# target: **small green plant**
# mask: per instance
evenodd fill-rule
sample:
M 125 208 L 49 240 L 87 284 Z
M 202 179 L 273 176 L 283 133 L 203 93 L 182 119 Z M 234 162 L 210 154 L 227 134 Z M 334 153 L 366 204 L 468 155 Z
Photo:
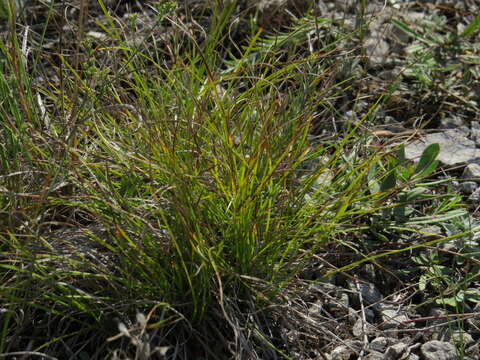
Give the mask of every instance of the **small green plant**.
M 466 40 L 477 32 L 480 26 L 480 17 L 478 16 L 460 32 L 451 31 L 447 30 L 446 18 L 442 16 L 433 16 L 430 21 L 425 20 L 420 26 L 415 27 L 399 20 L 393 20 L 393 25 L 416 40 L 406 48 L 409 62 L 403 75 L 416 79 L 418 86 L 422 88 L 433 89 L 438 89 L 448 96 L 453 96 L 461 100 L 466 104 L 475 108 L 475 104 L 471 98 L 471 86 L 480 79 L 477 67 L 479 54 L 478 44 Z
M 438 246 L 421 253 L 413 258 L 422 272 L 419 283 L 419 289 L 423 291 L 433 291 L 435 303 L 449 306 L 460 312 L 468 310 L 480 303 L 480 293 L 478 289 L 478 283 L 480 275 L 480 246 L 478 242 L 480 228 L 480 224 L 475 222 L 468 216 L 461 216 L 441 223 L 447 237 L 456 237 L 454 239 L 443 242 Z M 459 234 L 466 234 L 459 237 L 454 236 Z
M 168 1 L 164 1 L 154 4 L 155 8 L 157 17 L 157 21 L 160 22 L 168 15 L 176 10 L 178 6 L 177 2 L 172 0 L 166 0 Z
M 429 214 L 424 214 L 419 208 L 428 201 L 432 201 L 439 198 L 430 190 L 448 180 L 432 181 L 420 184 L 421 180 L 431 175 L 437 168 L 439 163 L 436 159 L 440 149 L 438 144 L 431 144 L 425 149 L 416 165 L 406 160 L 404 147 L 402 144 L 383 164 L 379 161 L 379 166 L 384 169 L 385 173 L 379 180 L 375 176 L 375 170 L 370 174 L 369 185 L 372 193 L 387 194 L 389 190 L 397 193 L 396 197 L 381 211 L 382 215 L 372 221 L 373 229 L 399 228 L 403 226 L 410 226 L 440 223 L 451 218 L 464 215 L 464 211 L 455 208 L 459 199 L 452 194 L 446 197 L 447 203 L 440 206 Z M 378 203 L 385 203 L 385 198 L 380 197 Z

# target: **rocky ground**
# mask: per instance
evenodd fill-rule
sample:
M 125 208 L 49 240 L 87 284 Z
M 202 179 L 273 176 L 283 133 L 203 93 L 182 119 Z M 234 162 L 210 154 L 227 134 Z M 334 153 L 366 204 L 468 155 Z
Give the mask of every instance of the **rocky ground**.
M 363 18 L 367 27 L 353 39 L 341 44 L 343 51 L 355 54 L 345 77 L 354 75 L 350 88 L 336 100 L 337 115 L 328 114 L 322 115 L 330 123 L 340 122 L 340 118 L 355 122 L 370 108 L 374 100 L 393 85 L 396 89 L 376 114 L 377 122 L 372 132 L 380 147 L 406 141 L 406 157 L 415 161 L 430 143 L 439 143 L 443 178 L 456 177 L 447 184 L 462 194 L 470 213 L 472 223 L 478 217 L 477 208 L 480 198 L 480 38 L 477 32 L 463 42 L 442 42 L 453 34 L 460 34 L 480 11 L 480 1 L 433 0 L 429 1 L 388 0 L 367 2 Z M 445 282 L 439 282 L 435 289 L 419 286 L 421 275 L 436 274 L 430 262 L 416 249 L 360 265 L 353 270 L 340 271 L 326 280 L 310 283 L 331 270 L 347 264 L 357 256 L 347 252 L 348 247 L 333 246 L 320 255 L 298 283 L 305 284 L 280 312 L 272 327 L 280 334 L 284 342 L 283 352 L 293 359 L 349 360 L 353 359 L 430 360 L 480 359 L 480 308 L 477 304 L 480 269 L 476 257 L 471 257 L 468 264 L 456 264 L 455 255 L 465 250 L 466 244 L 452 241 L 438 246 L 433 242 L 430 249 L 441 258 L 437 265 L 452 266 L 452 282 L 469 277 L 468 290 L 473 294 L 470 301 L 458 298 L 455 306 L 447 306 L 438 300 L 438 293 L 448 297 L 451 287 Z M 130 42 L 139 44 L 143 52 L 167 42 L 171 29 L 159 26 L 152 32 L 155 16 L 150 2 L 109 1 L 109 5 L 123 23 Z M 240 25 L 247 15 L 257 13 L 259 24 L 268 32 L 283 31 L 312 4 L 306 0 L 263 0 L 239 3 L 237 12 L 240 17 L 233 27 L 235 37 L 240 41 L 243 35 Z M 54 5 L 57 15 L 50 20 L 42 47 L 51 52 L 51 61 L 55 62 L 55 47 L 77 31 L 68 20 L 78 18 L 78 4 Z M 318 0 L 314 7 L 314 15 L 331 19 L 345 27 L 355 28 L 358 24 L 359 0 Z M 37 37 L 46 19 L 46 6 L 26 1 L 20 21 L 25 21 Z M 84 35 L 93 42 L 108 41 L 106 35 L 95 23 L 107 20 L 95 4 L 90 4 L 90 15 Z M 372 254 L 376 251 L 405 247 L 412 242 L 420 242 L 416 234 L 370 248 L 354 244 L 351 248 L 360 253 Z M 444 227 L 424 225 L 425 242 L 449 234 Z M 204 12 L 206 6 L 199 0 L 179 2 L 181 11 Z M 319 127 L 317 136 L 341 136 L 342 127 Z M 45 62 L 45 76 L 54 83 L 58 78 Z M 127 27 L 133 13 L 136 17 L 135 32 Z M 473 237 L 469 249 L 478 249 L 477 240 Z M 306 46 L 316 48 L 314 35 Z M 63 39 L 58 37 L 58 26 L 64 29 Z M 103 63 L 108 65 L 109 58 L 102 58 Z
M 460 33 L 479 11 L 480 3 L 476 1 L 435 1 L 369 1 L 364 13 L 371 15 L 363 43 L 363 47 L 367 61 L 361 65 L 364 77 L 355 84 L 355 91 L 371 94 L 386 88 L 397 74 L 403 74 L 391 101 L 382 109 L 377 135 L 383 142 L 385 137 L 390 137 L 396 141 L 406 141 L 406 156 L 411 159 L 417 159 L 428 145 L 434 143 L 440 144 L 439 160 L 447 176 L 458 177 L 452 184 L 470 205 L 471 216 L 476 219 L 479 196 L 479 144 L 478 139 L 480 95 L 478 63 L 465 66 L 462 54 L 450 55 L 442 49 L 434 49 L 435 43 L 422 44 L 393 25 L 392 19 L 400 20 L 419 33 L 429 25 L 432 37 L 444 38 L 450 33 Z M 303 300 L 292 305 L 288 316 L 298 317 L 298 327 L 284 330 L 286 342 L 300 354 L 298 358 L 304 358 L 303 346 L 309 347 L 313 338 L 328 340 L 328 345 L 311 349 L 311 358 L 339 360 L 356 359 L 426 360 L 441 359 L 480 359 L 478 318 L 480 308 L 473 303 L 464 302 L 464 313 L 458 314 L 450 308 L 429 301 L 430 292 L 421 290 L 412 280 L 415 273 L 401 275 L 390 271 L 396 267 L 415 268 L 411 260 L 412 253 L 399 259 L 382 260 L 380 264 L 359 266 L 354 273 L 339 273 L 326 283 L 311 285 Z M 357 1 L 318 1 L 318 11 L 321 15 L 354 23 Z M 411 55 L 413 46 L 424 47 L 425 51 L 439 52 L 439 57 L 421 64 L 422 58 Z M 361 105 L 353 108 L 347 99 L 342 110 L 349 116 L 361 116 Z M 439 71 L 443 74 L 426 84 L 420 80 L 422 70 L 435 77 L 432 72 Z M 443 249 L 451 254 L 461 251 L 459 244 L 442 244 Z M 469 84 L 452 79 L 464 76 L 466 71 L 476 73 Z M 441 229 L 437 227 L 428 232 L 441 234 Z M 478 280 L 471 284 L 472 288 L 478 288 Z M 478 32 L 474 43 L 478 44 Z
M 365 12 L 372 15 L 363 42 L 365 54 L 368 58 L 361 71 L 366 75 L 356 84 L 356 90 L 374 93 L 386 87 L 397 74 L 403 74 L 393 97 L 382 110 L 383 124 L 378 126 L 378 135 L 382 142 L 384 136 L 407 142 L 406 153 L 408 158 L 416 160 L 430 143 L 440 143 L 439 159 L 447 176 L 458 177 L 452 185 L 464 194 L 464 199 L 471 205 L 470 212 L 473 218 L 477 217 L 479 169 L 479 143 L 477 139 L 480 99 L 478 76 L 478 64 L 465 67 L 459 65 L 452 73 L 447 69 L 450 65 L 463 63 L 460 53 L 453 56 L 443 53 L 429 65 L 419 63 L 421 57 L 412 57 L 412 47 L 424 45 L 426 51 L 434 51 L 435 44 L 422 44 L 393 25 L 392 19 L 398 19 L 420 32 L 430 25 L 432 37 L 444 37 L 451 33 L 460 32 L 479 10 L 480 3 L 476 1 L 369 1 Z M 427 360 L 440 359 L 480 359 L 478 318 L 480 307 L 464 302 L 464 314 L 459 314 L 428 299 L 432 293 L 420 290 L 410 274 L 399 275 L 390 271 L 396 267 L 415 268 L 411 260 L 412 253 L 399 259 L 382 260 L 381 264 L 360 266 L 354 273 L 338 274 L 328 282 L 310 286 L 303 302 L 296 303 L 291 311 L 305 317 L 298 328 L 285 330 L 285 340 L 296 350 L 312 341 L 304 334 L 314 334 L 313 338 L 328 339 L 328 346 L 311 349 L 311 358 L 339 360 L 356 359 Z M 318 1 L 319 14 L 354 23 L 357 1 Z M 418 76 L 423 70 L 435 72 L 430 66 L 436 67 L 443 75 L 429 83 L 422 83 Z M 464 71 L 477 73 L 469 84 L 452 79 L 465 75 Z M 345 101 L 343 111 L 358 117 L 358 108 L 350 108 L 352 102 Z M 445 250 L 454 254 L 460 251 L 459 244 L 441 244 Z M 438 226 L 432 233 L 442 234 Z M 478 280 L 470 285 L 478 289 Z M 474 42 L 478 45 L 478 32 Z M 440 28 L 433 24 L 441 22 Z

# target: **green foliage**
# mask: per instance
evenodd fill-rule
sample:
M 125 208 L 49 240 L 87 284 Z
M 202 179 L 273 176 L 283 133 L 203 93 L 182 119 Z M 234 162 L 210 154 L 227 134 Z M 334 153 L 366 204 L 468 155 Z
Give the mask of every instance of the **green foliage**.
M 448 31 L 445 17 L 434 16 L 430 19 L 426 19 L 416 26 L 407 24 L 399 20 L 392 20 L 393 25 L 413 38 L 415 42 L 406 49 L 408 56 L 409 62 L 405 70 L 404 75 L 415 79 L 419 87 L 429 90 L 439 89 L 448 95 L 455 96 L 469 106 L 475 108 L 475 102 L 472 101 L 470 92 L 472 85 L 480 80 L 480 75 L 476 67 L 479 55 L 478 43 L 467 41 L 468 37 L 472 36 L 478 29 L 480 23 L 478 15 L 461 33 Z
M 4 0 L 0 1 L 0 19 L 6 20 L 9 19 L 9 15 L 11 12 L 10 4 L 14 4 L 16 2 L 11 2 L 8 0 Z
M 480 303 L 480 293 L 478 287 L 480 272 L 479 260 L 480 248 L 478 241 L 479 236 L 480 224 L 472 221 L 469 216 L 461 216 L 440 223 L 448 237 L 456 238 L 443 242 L 441 247 L 434 248 L 419 254 L 413 258 L 422 274 L 419 281 L 419 290 L 433 292 L 433 299 L 438 304 L 451 306 L 458 312 L 471 310 L 475 305 Z M 454 237 L 458 234 L 465 234 L 459 237 Z
M 168 15 L 176 10 L 178 6 L 177 2 L 172 0 L 169 0 L 160 2 L 154 4 L 156 12 L 157 12 L 157 21 L 160 22 Z
M 424 150 L 421 156 L 417 166 L 414 171 L 414 175 L 419 178 L 423 178 L 428 176 L 435 171 L 439 163 L 439 162 L 434 159 L 439 155 L 440 148 L 438 144 L 431 144 Z
M 474 32 L 478 30 L 480 26 L 480 15 L 477 15 L 473 21 L 466 26 L 464 30 L 459 36 L 459 37 L 463 38 L 468 37 L 474 34 Z
M 180 322 L 198 328 L 207 323 L 228 323 L 230 317 L 244 314 L 224 312 L 226 301 L 238 307 L 243 303 L 273 301 L 310 260 L 305 251 L 313 252 L 326 242 L 334 239 L 351 216 L 351 205 L 369 191 L 362 181 L 371 163 L 359 155 L 344 160 L 344 149 L 357 136 L 354 128 L 340 144 L 311 144 L 309 137 L 317 102 L 310 94 L 328 68 L 328 61 L 319 64 L 315 58 L 306 58 L 301 64 L 289 63 L 258 73 L 257 61 L 245 61 L 251 55 L 273 61 L 283 46 L 295 46 L 291 42 L 265 48 L 255 46 L 267 40 L 255 37 L 232 66 L 241 74 L 225 72 L 216 66 L 224 60 L 217 44 L 224 40 L 224 31 L 232 7 L 217 12 L 210 38 L 200 46 L 191 34 L 183 34 L 189 46 L 173 48 L 176 63 L 167 66 L 157 61 L 163 57 L 129 48 L 112 18 L 104 7 L 106 23 L 100 26 L 119 43 L 115 50 L 127 59 L 124 66 L 114 75 L 93 58 L 76 66 L 64 59 L 62 64 L 69 78 L 61 92 L 48 82 L 38 88 L 40 97 L 48 97 L 54 111 L 40 110 L 34 96 L 12 97 L 16 89 L 32 89 L 24 68 L 11 66 L 2 82 L 6 97 L 0 108 L 6 119 L 1 125 L 11 140 L 2 145 L 1 153 L 8 176 L 2 178 L 2 205 L 7 208 L 21 208 L 27 216 L 22 226 L 29 241 L 16 238 L 13 220 L 2 225 L 1 246 L 6 260 L 0 264 L 2 275 L 11 280 L 0 285 L 0 291 L 12 312 L 24 306 L 53 317 L 69 318 L 86 333 L 92 330 L 87 324 L 102 324 L 103 319 L 139 310 L 148 311 L 155 303 L 152 319 L 158 322 L 166 315 L 165 327 Z M 99 235 L 87 226 L 82 235 L 55 235 L 55 225 L 78 227 L 76 215 L 84 222 L 102 225 L 105 230 Z M 340 167 L 347 162 L 345 170 L 338 171 L 333 184 L 317 182 L 326 169 Z M 22 178 L 9 182 L 19 170 L 42 174 L 30 182 Z M 81 44 L 87 54 L 95 54 L 88 39 Z M 125 83 L 135 96 L 131 98 L 122 94 Z M 53 344 L 62 337 L 53 332 L 48 334 Z M 324 155 L 332 155 L 325 161 L 317 161 Z M 115 104 L 103 104 L 106 98 Z M 57 116 L 68 112 L 69 117 Z
M 209 35 L 201 43 L 197 34 L 173 20 L 175 30 L 167 49 L 130 46 L 123 31 L 101 2 L 106 21 L 98 24 L 112 43 L 100 49 L 111 52 L 117 72 L 94 57 L 100 50 L 91 39 L 78 39 L 78 46 L 90 60 L 60 58 L 63 83 L 46 82 L 34 85 L 24 60 L 19 41 L 12 35 L 12 44 L 0 44 L 2 55 L 0 85 L 0 157 L 2 172 L 0 176 L 0 285 L 1 305 L 0 352 L 7 351 L 15 315 L 26 311 L 42 319 L 36 323 L 68 322 L 67 330 L 48 325 L 47 337 L 31 345 L 36 350 L 60 344 L 67 338 L 92 335 L 85 346 L 97 350 L 97 341 L 110 339 L 108 321 L 115 317 L 121 318 L 120 333 L 130 341 L 136 355 L 164 351 L 168 346 L 195 338 L 201 343 L 211 341 L 208 329 L 224 335 L 222 351 L 241 337 L 240 332 L 257 333 L 254 354 L 260 346 L 276 347 L 252 320 L 267 307 L 277 305 L 305 267 L 324 245 L 367 230 L 385 239 L 385 234 L 418 231 L 415 226 L 433 223 L 457 224 L 445 229 L 454 238 L 462 234 L 457 221 L 464 213 L 455 194 L 439 196 L 432 192 L 442 182 L 429 179 L 438 167 L 438 144 L 428 146 L 416 166 L 406 160 L 404 146 L 383 153 L 369 148 L 370 136 L 364 130 L 378 104 L 374 104 L 367 114 L 334 141 L 311 139 L 319 108 L 337 114 L 331 97 L 341 96 L 348 86 L 344 81 L 334 82 L 338 55 L 324 55 L 350 35 L 334 27 L 330 20 L 305 17 L 284 33 L 262 37 L 261 31 L 256 32 L 245 46 L 232 54 L 224 48 L 236 1 L 212 10 Z M 159 2 L 155 27 L 175 16 L 176 1 Z M 149 350 L 146 330 L 164 329 L 167 346 Z M 419 260 L 429 277 L 451 276 L 440 257 L 432 267 Z M 311 32 L 317 32 L 319 44 L 317 52 L 306 48 Z M 148 313 L 147 318 L 138 315 L 136 325 L 129 326 L 128 319 L 136 312 Z M 470 284 L 461 296 L 472 296 Z M 133 16 L 129 25 L 135 28 L 137 19 Z M 473 24 L 461 36 L 471 35 Z M 361 17 L 367 2 L 362 1 Z
M 416 166 L 405 159 L 404 145 L 400 145 L 396 150 L 377 163 L 375 170 L 370 172 L 368 182 L 371 193 L 376 196 L 376 203 L 380 211 L 372 216 L 369 229 L 376 237 L 384 242 L 390 242 L 392 238 L 399 238 L 405 233 L 417 233 L 423 227 L 450 222 L 466 216 L 466 211 L 462 207 L 461 198 L 453 193 L 447 192 L 441 195 L 435 194 L 437 188 L 443 184 L 448 183 L 449 179 L 435 181 L 419 182 L 426 177 L 431 176 L 438 166 L 437 156 L 439 152 L 439 144 L 432 144 L 424 150 Z M 377 177 L 378 169 L 383 169 L 384 175 L 379 178 Z M 408 247 L 401 251 L 407 251 Z

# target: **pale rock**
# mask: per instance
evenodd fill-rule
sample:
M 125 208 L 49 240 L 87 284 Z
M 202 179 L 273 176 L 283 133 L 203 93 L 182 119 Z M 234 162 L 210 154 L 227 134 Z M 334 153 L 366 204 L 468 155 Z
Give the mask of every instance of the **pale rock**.
M 389 346 L 385 352 L 384 356 L 384 360 L 393 360 L 406 359 L 410 352 L 409 346 L 406 344 L 402 343 L 398 343 L 391 346 Z
M 465 168 L 462 175 L 463 178 L 471 180 L 471 179 L 475 179 L 476 181 L 480 181 L 480 164 L 478 163 L 469 163 Z
M 456 347 L 448 342 L 444 342 L 436 340 L 432 340 L 424 344 L 420 347 L 420 351 L 421 355 L 424 360 L 458 360 L 459 358 L 457 355 Z
M 407 158 L 418 162 L 424 150 L 430 145 L 436 143 L 440 145 L 440 151 L 437 158 L 443 165 L 454 166 L 470 163 L 480 158 L 480 150 L 476 149 L 475 142 L 469 139 L 459 132 L 455 130 L 446 130 L 442 132 L 425 135 L 419 139 L 409 144 L 405 147 L 405 153 Z
M 384 353 L 386 349 L 389 344 L 389 339 L 386 337 L 381 336 L 374 339 L 370 342 L 370 349 L 377 352 Z

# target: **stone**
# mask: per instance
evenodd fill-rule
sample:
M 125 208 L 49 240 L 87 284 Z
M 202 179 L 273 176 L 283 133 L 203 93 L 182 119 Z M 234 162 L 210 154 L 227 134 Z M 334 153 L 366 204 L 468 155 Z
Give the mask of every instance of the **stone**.
M 355 341 L 348 340 L 344 344 L 337 347 L 330 353 L 330 360 L 348 360 L 353 358 L 359 354 L 364 344 L 360 341 L 354 340 Z
M 411 353 L 406 357 L 406 359 L 404 360 L 420 360 L 420 357 L 418 355 Z
M 475 142 L 477 146 L 480 146 L 480 122 L 478 121 L 471 121 L 470 128 L 470 138 Z
M 440 133 L 425 134 L 422 138 L 407 145 L 405 149 L 406 158 L 414 161 L 418 161 L 426 147 L 432 144 L 437 143 L 440 147 L 440 151 L 437 158 L 443 165 L 452 166 L 456 166 L 474 162 L 480 160 L 480 151 L 476 147 L 475 142 L 467 138 L 460 132 L 456 130 L 447 130 Z
M 378 274 L 377 276 L 376 266 L 370 263 L 359 266 L 359 269 L 362 277 L 364 277 L 367 281 L 371 282 L 375 282 L 375 279 L 376 281 Z
M 424 344 L 420 348 L 420 354 L 424 360 L 458 360 L 457 352 L 455 346 L 450 343 L 436 340 L 432 340 Z
M 308 320 L 314 323 L 323 319 L 325 311 L 332 316 L 339 319 L 346 319 L 353 325 L 358 317 L 356 311 L 349 306 L 349 298 L 345 290 L 335 285 L 327 283 L 317 283 L 310 287 L 309 292 L 322 294 L 322 299 L 314 300 L 308 310 Z
M 468 201 L 473 203 L 477 203 L 480 202 L 480 188 L 478 188 L 468 197 Z
M 470 132 L 470 131 L 466 125 L 464 120 L 461 117 L 457 116 L 449 116 L 451 117 L 446 117 L 441 119 L 439 124 L 438 127 L 440 129 L 454 129 L 457 131 L 462 133 L 462 135 L 467 136 Z
M 480 181 L 480 164 L 478 163 L 469 163 L 465 168 L 462 175 L 462 178 L 470 180 L 473 180 Z
M 451 343 L 455 345 L 469 346 L 475 344 L 475 340 L 473 339 L 472 335 L 464 331 L 458 330 L 448 329 L 448 332 L 446 333 L 446 337 L 445 341 L 449 341 Z
M 478 316 L 472 316 L 474 317 L 467 318 L 466 322 L 468 327 L 478 333 L 480 332 L 480 317 Z M 477 314 L 480 313 L 480 304 L 476 304 L 472 311 L 473 312 Z
M 480 347 L 478 343 L 475 343 L 467 348 L 465 351 L 465 352 L 468 356 L 469 357 L 475 359 L 480 359 Z
M 400 342 L 396 344 L 389 346 L 385 352 L 384 356 L 384 360 L 395 360 L 404 359 L 408 356 L 410 352 L 409 347 L 408 345 Z
M 362 318 L 359 318 L 355 323 L 352 329 L 352 332 L 355 337 L 360 338 L 367 334 L 367 335 L 375 333 L 376 329 L 374 325 L 367 323 L 369 322 L 364 322 Z
M 370 349 L 377 352 L 384 353 L 387 348 L 387 347 L 389 344 L 389 339 L 386 337 L 381 336 L 374 339 L 370 342 Z
M 367 322 L 371 323 L 373 322 L 375 318 L 375 314 L 373 310 L 367 308 L 366 310 L 365 308 L 365 317 L 367 321 Z
M 433 307 L 429 310 L 428 317 L 430 318 L 427 322 L 427 326 L 430 327 L 437 325 L 440 325 L 448 323 L 449 319 L 445 316 L 449 314 L 446 310 L 440 307 Z
M 350 290 L 354 291 L 355 297 L 354 302 L 359 303 L 360 296 L 358 296 L 357 284 L 361 292 L 361 297 L 364 306 L 371 306 L 371 308 L 378 311 L 380 308 L 380 302 L 382 301 L 383 297 L 382 293 L 376 288 L 374 284 L 364 281 L 360 280 L 356 283 L 352 280 L 348 280 L 347 284 Z
M 362 359 L 367 360 L 382 360 L 384 359 L 384 355 L 382 353 L 374 351 L 371 351 L 367 356 Z
M 388 43 L 383 39 L 379 37 L 369 37 L 365 42 L 365 53 L 368 59 L 368 64 L 372 67 L 376 67 L 385 64 L 388 59 L 390 58 L 389 53 L 390 49 Z
M 470 124 L 470 139 L 472 139 L 479 148 L 480 146 L 480 122 L 476 121 L 472 121 Z
M 398 306 L 392 307 L 382 306 L 380 313 L 382 321 L 381 328 L 384 329 L 392 329 L 401 328 L 405 327 L 405 322 L 410 320 L 405 311 L 404 311 Z
M 463 194 L 467 195 L 471 195 L 479 186 L 478 185 L 475 181 L 465 181 L 460 184 L 460 190 Z

